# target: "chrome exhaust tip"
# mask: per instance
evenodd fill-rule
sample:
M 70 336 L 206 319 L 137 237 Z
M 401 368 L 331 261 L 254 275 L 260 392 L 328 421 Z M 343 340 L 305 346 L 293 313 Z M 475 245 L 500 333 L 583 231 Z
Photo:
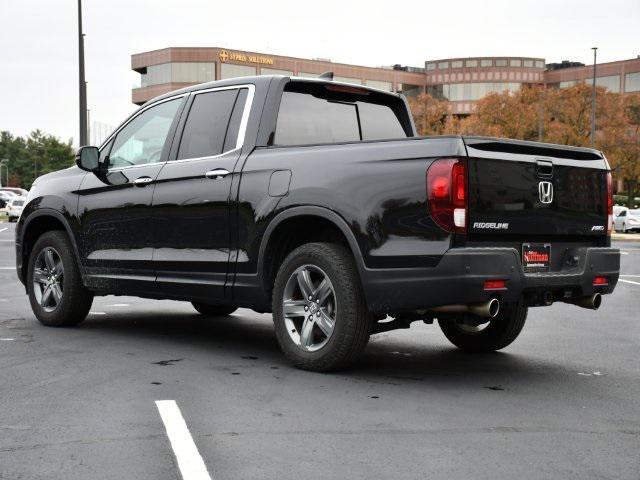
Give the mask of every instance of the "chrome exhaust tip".
M 485 302 L 477 304 L 465 305 L 446 305 L 429 309 L 436 312 L 451 313 L 471 313 L 486 318 L 494 318 L 498 315 L 500 308 L 500 303 L 498 299 L 493 298 Z
M 594 295 L 582 297 L 571 301 L 570 303 L 580 307 L 594 310 L 598 310 L 602 302 L 602 295 L 599 293 L 595 293 Z

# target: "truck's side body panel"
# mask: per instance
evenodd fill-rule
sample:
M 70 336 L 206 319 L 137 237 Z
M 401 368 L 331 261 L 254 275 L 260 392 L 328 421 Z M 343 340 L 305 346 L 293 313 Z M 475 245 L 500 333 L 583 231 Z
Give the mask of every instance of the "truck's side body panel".
M 425 174 L 430 163 L 436 158 L 464 154 L 462 142 L 456 137 L 437 138 L 296 147 L 277 147 L 256 149 L 248 158 L 243 169 L 238 200 L 238 241 L 236 290 L 259 281 L 259 254 L 261 245 L 269 240 L 265 235 L 268 225 L 279 213 L 298 206 L 311 206 L 324 208 L 335 213 L 346 222 L 355 240 L 365 269 L 425 267 L 436 265 L 451 244 L 451 236 L 434 224 L 430 217 L 425 196 Z M 291 176 L 288 194 L 280 197 L 268 195 L 272 172 L 290 170 Z

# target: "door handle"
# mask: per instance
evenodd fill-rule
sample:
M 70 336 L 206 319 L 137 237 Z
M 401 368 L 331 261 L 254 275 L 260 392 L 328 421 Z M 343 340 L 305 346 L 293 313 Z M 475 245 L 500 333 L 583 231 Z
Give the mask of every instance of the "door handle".
M 214 169 L 206 172 L 204 177 L 211 179 L 217 179 L 226 177 L 230 172 L 228 170 L 221 168 L 217 168 L 219 169 Z
M 150 177 L 146 176 L 142 176 L 134 180 L 133 184 L 139 187 L 143 187 L 152 182 L 154 180 Z

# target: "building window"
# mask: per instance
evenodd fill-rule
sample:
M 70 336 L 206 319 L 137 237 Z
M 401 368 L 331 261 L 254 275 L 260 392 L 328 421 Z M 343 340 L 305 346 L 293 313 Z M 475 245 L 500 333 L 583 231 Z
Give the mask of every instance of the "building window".
M 465 64 L 467 68 L 468 67 L 477 67 L 478 65 L 478 61 L 476 60 L 467 60 Z
M 559 84 L 559 88 L 567 88 L 575 85 L 579 82 L 577 80 L 574 80 L 570 81 L 561 81 Z
M 393 83 L 389 82 L 374 80 L 366 80 L 365 83 L 366 86 L 386 91 L 392 91 L 392 84 Z
M 319 74 L 306 72 L 298 72 L 297 76 L 299 77 L 306 78 L 316 78 L 320 75 Z
M 435 62 L 431 62 L 426 64 L 426 69 L 427 71 L 431 71 L 436 69 L 437 65 Z
M 448 90 L 443 88 L 442 93 L 443 98 L 446 98 L 451 101 L 475 101 L 480 99 L 490 93 L 501 93 L 505 91 L 511 92 L 516 91 L 520 88 L 521 84 L 514 82 L 495 82 L 491 83 L 470 83 L 454 84 L 448 85 Z
M 334 81 L 339 82 L 351 84 L 361 85 L 362 83 L 361 79 L 349 77 L 346 77 L 334 76 Z
M 537 60 L 535 63 L 536 68 L 545 68 L 545 62 L 541 60 Z
M 521 67 L 522 65 L 522 61 L 519 59 L 511 59 L 509 63 L 510 67 Z
M 534 64 L 533 60 L 524 60 L 523 62 L 523 66 L 527 68 L 532 68 Z
M 625 75 L 625 92 L 635 92 L 640 91 L 640 72 L 636 72 L 634 73 L 630 73 Z
M 495 65 L 498 67 L 506 67 L 507 65 L 507 60 L 505 59 L 498 59 L 495 61 Z
M 489 67 L 493 66 L 493 62 L 492 59 L 482 59 L 481 62 L 481 67 Z
M 596 86 L 607 88 L 610 92 L 615 93 L 620 93 L 620 78 L 619 74 L 614 76 L 610 76 L 596 77 Z M 592 84 L 593 81 L 592 78 L 588 78 L 584 81 L 589 84 Z
M 251 66 L 222 63 L 221 66 L 221 78 L 224 79 L 239 77 L 252 76 L 256 75 L 256 67 Z
M 451 67 L 454 68 L 462 68 L 463 66 L 463 61 L 461 60 L 451 61 Z
M 201 83 L 215 80 L 215 63 L 187 62 L 175 62 L 148 66 L 146 73 L 141 75 L 141 87 L 170 83 Z
M 449 62 L 439 62 L 438 64 L 438 68 L 441 69 L 445 69 L 449 68 Z
M 293 75 L 293 71 L 287 70 L 276 69 L 261 67 L 260 70 L 260 75 L 276 75 L 291 76 Z

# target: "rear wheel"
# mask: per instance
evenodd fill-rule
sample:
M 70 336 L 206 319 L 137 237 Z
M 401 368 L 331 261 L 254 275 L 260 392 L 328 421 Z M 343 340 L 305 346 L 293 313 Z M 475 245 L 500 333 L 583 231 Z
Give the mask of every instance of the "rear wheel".
M 488 352 L 501 349 L 512 343 L 520 333 L 525 323 L 528 309 L 520 300 L 516 303 L 502 305 L 498 315 L 485 323 L 478 325 L 463 321 L 463 316 L 455 318 L 438 320 L 439 325 L 444 334 L 451 343 L 464 350 L 474 352 Z
M 237 308 L 233 306 L 225 305 L 208 304 L 197 302 L 191 302 L 193 306 L 197 311 L 203 315 L 208 316 L 216 316 L 220 317 L 223 316 L 227 316 L 231 314 L 237 310 Z
M 51 231 L 42 235 L 35 244 L 29 259 L 27 275 L 27 286 L 31 307 L 37 319 L 44 325 L 60 327 L 77 325 L 86 318 L 93 301 L 93 294 L 84 287 L 71 243 L 66 234 L 60 231 Z
M 276 277 L 273 294 L 273 314 L 276 336 L 283 352 L 292 363 L 299 368 L 316 371 L 327 371 L 345 367 L 355 361 L 367 344 L 371 327 L 371 316 L 367 310 L 355 263 L 350 253 L 343 246 L 330 243 L 309 243 L 292 251 L 283 262 Z

